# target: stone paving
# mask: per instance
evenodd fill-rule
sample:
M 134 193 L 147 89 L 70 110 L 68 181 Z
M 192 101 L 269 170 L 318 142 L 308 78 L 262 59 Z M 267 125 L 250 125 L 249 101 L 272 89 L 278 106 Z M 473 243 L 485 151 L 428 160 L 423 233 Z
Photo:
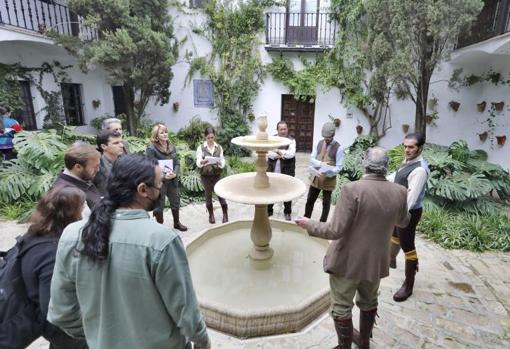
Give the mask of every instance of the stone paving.
M 413 296 L 405 302 L 397 303 L 392 300 L 392 295 L 400 286 L 404 278 L 403 255 L 399 255 L 397 270 L 391 270 L 390 276 L 382 280 L 379 299 L 379 317 L 373 332 L 373 348 L 510 348 L 510 253 L 477 253 L 445 250 L 430 242 L 417 237 L 417 249 L 420 260 L 420 270 L 417 275 Z M 335 347 L 336 338 L 333 323 L 326 313 L 299 333 L 243 340 L 210 330 L 213 348 L 273 349 L 287 348 L 304 349 Z M 181 212 L 181 221 L 189 227 L 189 231 L 181 234 L 185 244 L 209 226 L 204 204 L 186 206 Z M 26 226 L 0 220 L 0 248 L 4 249 L 12 245 L 15 236 L 26 231 Z M 253 206 L 229 203 L 229 220 L 252 218 L 254 210 Z M 306 166 L 308 155 L 298 154 L 297 176 L 307 182 Z M 306 194 L 293 202 L 293 217 L 303 214 Z M 30 349 L 47 348 L 47 342 L 41 339 L 30 345 Z M 275 218 L 283 219 L 283 205 L 275 204 Z M 321 203 L 318 199 L 312 218 L 318 218 L 321 210 Z M 216 201 L 215 206 L 216 219 L 221 219 L 221 208 Z M 165 212 L 166 224 L 171 223 L 171 214 Z M 356 326 L 359 313 L 355 306 L 354 317 Z

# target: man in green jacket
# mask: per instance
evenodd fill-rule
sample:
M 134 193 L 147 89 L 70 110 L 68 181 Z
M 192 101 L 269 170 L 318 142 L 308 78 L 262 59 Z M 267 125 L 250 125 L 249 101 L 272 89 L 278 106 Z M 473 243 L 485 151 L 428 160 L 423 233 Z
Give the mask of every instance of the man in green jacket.
M 88 221 L 82 221 L 71 224 L 65 229 L 59 242 L 52 281 L 48 320 L 72 336 L 86 339 L 90 349 L 139 349 L 185 349 L 194 341 L 196 348 L 210 348 L 211 346 L 193 287 L 186 255 L 182 241 L 175 231 L 151 220 L 148 214 L 158 197 L 162 182 L 162 172 L 156 161 L 137 155 L 126 155 L 114 163 L 107 188 L 108 194 L 94 208 Z

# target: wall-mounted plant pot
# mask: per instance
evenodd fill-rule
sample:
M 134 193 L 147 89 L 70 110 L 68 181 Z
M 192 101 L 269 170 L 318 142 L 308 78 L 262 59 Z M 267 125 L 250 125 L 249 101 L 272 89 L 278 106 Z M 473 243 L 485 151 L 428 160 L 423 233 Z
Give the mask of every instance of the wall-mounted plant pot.
M 493 102 L 494 108 L 495 110 L 499 112 L 503 110 L 505 102 L 503 101 L 499 101 L 501 102 Z
M 501 136 L 496 136 L 497 144 L 501 146 L 503 146 L 505 144 L 507 136 L 505 135 Z
M 485 142 L 488 136 L 488 132 L 486 131 L 483 132 L 478 134 L 480 141 Z
M 341 123 L 341 119 L 339 118 L 335 118 L 333 121 L 334 124 L 336 128 L 340 127 Z
M 430 125 L 430 123 L 431 125 L 434 119 L 433 116 L 429 115 L 426 115 L 426 123 Z
M 174 102 L 173 105 L 173 110 L 176 112 L 179 110 L 180 104 L 179 102 Z
M 94 109 L 100 108 L 99 107 L 101 103 L 101 101 L 99 100 L 92 100 L 92 105 Z
M 404 133 L 408 133 L 410 125 L 408 124 L 402 124 L 402 130 Z
M 361 135 L 363 131 L 363 126 L 359 125 L 356 126 L 356 131 L 358 135 Z
M 479 112 L 484 112 L 484 111 L 486 107 L 486 103 L 487 105 L 486 101 L 483 101 L 477 104 L 477 108 Z
M 449 104 L 450 108 L 454 110 L 456 112 L 457 112 L 460 106 L 460 103 L 455 101 L 450 101 Z

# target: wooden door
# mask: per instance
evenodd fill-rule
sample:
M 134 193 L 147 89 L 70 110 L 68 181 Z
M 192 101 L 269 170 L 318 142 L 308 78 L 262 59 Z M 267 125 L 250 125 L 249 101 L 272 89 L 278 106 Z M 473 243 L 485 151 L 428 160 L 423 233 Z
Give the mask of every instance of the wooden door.
M 293 95 L 282 95 L 282 120 L 287 122 L 289 130 L 289 134 L 296 138 L 296 150 L 300 152 L 311 152 L 313 145 L 314 117 L 315 102 L 305 102 L 294 99 Z
M 319 0 L 291 0 L 288 2 L 287 19 L 287 33 L 286 38 L 287 44 L 300 45 L 310 45 L 317 44 L 318 38 L 318 20 Z
M 22 108 L 13 112 L 14 118 L 21 123 L 24 129 L 29 130 L 36 130 L 37 128 L 33 103 L 30 86 L 30 82 L 25 80 L 19 81 L 20 87 L 21 97 L 22 103 Z

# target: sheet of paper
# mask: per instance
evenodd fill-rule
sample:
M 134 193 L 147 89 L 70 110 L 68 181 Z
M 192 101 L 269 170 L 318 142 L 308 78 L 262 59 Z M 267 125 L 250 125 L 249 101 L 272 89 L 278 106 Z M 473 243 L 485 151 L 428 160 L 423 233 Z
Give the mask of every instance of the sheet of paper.
M 210 165 L 220 163 L 220 161 L 221 161 L 219 157 L 206 156 L 204 159 L 207 160 L 207 165 Z
M 332 166 L 330 165 L 325 164 L 321 166 L 319 170 L 320 173 L 325 173 L 329 171 L 333 171 L 335 170 L 335 166 Z
M 173 172 L 173 160 L 169 159 L 171 160 L 158 160 L 159 165 L 162 169 L 163 173 L 169 173 Z

